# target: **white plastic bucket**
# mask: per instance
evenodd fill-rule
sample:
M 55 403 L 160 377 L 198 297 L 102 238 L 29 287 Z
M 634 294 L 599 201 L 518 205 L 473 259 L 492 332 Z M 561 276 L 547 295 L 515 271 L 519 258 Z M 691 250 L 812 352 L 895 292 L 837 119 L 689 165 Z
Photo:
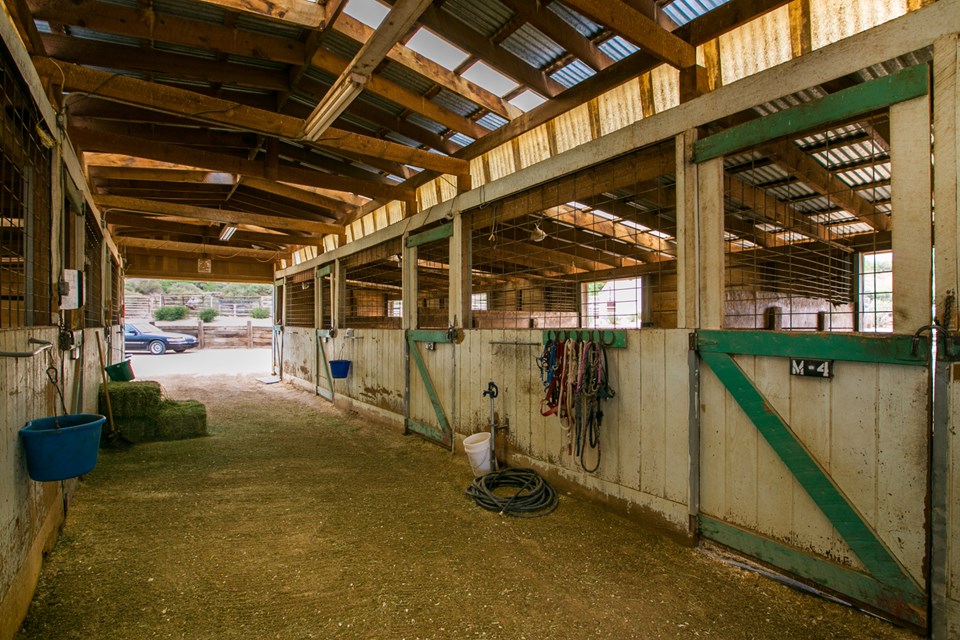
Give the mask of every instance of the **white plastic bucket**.
M 490 438 L 490 433 L 486 432 L 482 432 L 466 437 L 463 442 L 464 449 L 470 463 L 473 473 L 477 477 L 491 473 L 492 469 L 491 461 Z

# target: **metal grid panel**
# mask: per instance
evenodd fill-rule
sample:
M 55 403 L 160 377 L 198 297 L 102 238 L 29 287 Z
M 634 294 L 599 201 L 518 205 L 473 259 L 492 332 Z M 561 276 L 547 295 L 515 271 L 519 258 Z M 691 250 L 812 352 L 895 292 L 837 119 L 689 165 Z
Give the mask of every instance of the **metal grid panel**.
M 473 298 L 474 326 L 481 328 L 637 328 L 645 326 L 675 327 L 677 304 L 674 145 L 671 140 L 545 184 L 470 213 L 472 232 Z
M 85 239 L 84 272 L 85 285 L 84 324 L 86 328 L 102 327 L 104 322 L 103 259 L 103 234 L 92 213 L 88 211 L 85 215 Z
M 870 323 L 883 325 L 888 320 L 886 306 L 890 300 L 881 274 L 868 283 L 857 276 L 865 255 L 890 251 L 889 233 L 879 233 L 860 216 L 869 210 L 881 215 L 890 215 L 890 169 L 886 113 L 842 126 L 769 142 L 725 160 L 726 270 L 725 327 L 795 331 L 839 331 L 868 330 L 863 313 L 865 305 L 871 309 Z M 864 292 L 865 284 L 875 285 L 876 292 Z
M 402 244 L 399 238 L 349 257 L 344 261 L 346 285 L 345 323 L 347 327 L 384 328 L 402 328 Z
M 51 289 L 51 224 L 50 189 L 51 159 L 49 151 L 41 144 L 36 132 L 40 117 L 13 64 L 4 50 L 0 52 L 2 79 L 2 101 L 5 114 L 0 132 L 0 329 L 5 328 L 50 324 L 53 293 Z
M 449 282 L 450 244 L 447 238 L 420 245 L 417 249 L 417 282 L 418 328 L 427 329 L 446 328 L 449 324 Z
M 286 300 L 285 325 L 295 327 L 314 327 L 315 322 L 316 286 L 314 279 L 314 273 L 312 269 L 287 277 L 284 288 Z
M 112 259 L 109 261 L 110 269 L 111 294 L 110 311 L 110 321 L 111 325 L 119 325 L 122 317 L 124 298 L 124 278 L 121 266 L 118 261 Z

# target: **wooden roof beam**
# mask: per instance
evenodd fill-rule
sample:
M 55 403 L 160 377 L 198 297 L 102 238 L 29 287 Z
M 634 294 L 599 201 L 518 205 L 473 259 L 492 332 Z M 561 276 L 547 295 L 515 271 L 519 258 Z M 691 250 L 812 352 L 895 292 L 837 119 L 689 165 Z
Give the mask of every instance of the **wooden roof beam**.
M 346 67 L 347 61 L 320 47 L 309 57 L 305 43 L 284 38 L 231 29 L 222 25 L 200 22 L 146 9 L 128 9 L 118 5 L 111 6 L 109 12 L 103 11 L 102 3 L 92 0 L 51 0 L 46 2 L 35 0 L 34 18 L 52 20 L 114 34 L 235 55 L 274 61 L 301 67 L 312 65 L 338 77 Z M 366 84 L 365 89 L 453 130 L 478 138 L 487 131 L 468 119 L 375 74 Z M 213 73 L 212 64 L 199 66 L 188 65 L 186 69 L 198 72 Z M 272 82 L 284 81 L 285 90 L 289 90 L 288 78 L 279 75 Z M 115 60 L 108 68 L 113 68 L 122 63 Z M 251 78 L 261 78 L 255 69 Z
M 128 77 L 111 74 L 48 58 L 37 57 L 33 61 L 41 76 L 60 78 L 66 90 L 87 93 L 95 93 L 101 97 L 236 129 L 251 131 L 273 137 L 297 140 L 302 130 L 302 121 L 296 118 L 249 107 L 230 101 L 204 96 L 195 92 Z M 312 142 L 318 146 L 396 161 L 456 175 L 469 174 L 469 162 L 442 156 L 403 145 L 330 128 L 325 135 Z
M 342 72 L 324 97 L 304 122 L 302 137 L 314 142 L 322 137 L 340 115 L 359 95 L 389 51 L 412 26 L 432 0 L 398 0 L 389 13 L 373 34 L 362 46 L 360 50 Z
M 183 217 L 212 222 L 235 225 L 244 224 L 270 229 L 281 229 L 303 231 L 308 233 L 342 235 L 346 232 L 342 225 L 236 211 L 232 211 L 119 196 L 95 196 L 94 200 L 103 211 L 116 210 Z
M 122 235 L 114 238 L 118 247 L 133 247 L 161 251 L 192 253 L 225 257 L 248 257 L 263 260 L 274 259 L 278 260 L 288 255 L 291 251 L 275 251 L 202 243 L 195 243 L 166 240 L 131 237 Z
M 611 29 L 634 43 L 647 53 L 661 61 L 679 69 L 691 67 L 696 64 L 696 52 L 692 45 L 669 32 L 635 8 L 620 0 L 563 0 L 563 3 L 578 11 L 589 18 Z
M 360 181 L 311 170 L 281 165 L 275 178 L 269 175 L 264 163 L 234 156 L 176 145 L 146 141 L 136 137 L 102 132 L 95 129 L 71 128 L 68 136 L 84 151 L 134 156 L 189 166 L 295 184 L 386 198 L 404 200 L 411 198 L 413 191 L 403 187 L 378 184 L 373 182 Z

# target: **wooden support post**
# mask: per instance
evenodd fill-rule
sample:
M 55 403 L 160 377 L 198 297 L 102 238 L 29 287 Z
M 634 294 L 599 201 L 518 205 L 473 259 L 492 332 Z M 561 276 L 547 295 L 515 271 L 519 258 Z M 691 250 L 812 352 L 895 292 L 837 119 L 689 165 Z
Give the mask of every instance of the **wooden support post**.
M 701 96 L 709 91 L 709 82 L 707 70 L 704 66 L 695 65 L 680 70 L 679 79 L 679 94 L 681 103 L 687 102 Z
M 931 322 L 932 246 L 930 100 L 928 95 L 890 106 L 891 135 L 892 206 L 893 284 L 893 328 L 896 333 L 910 333 Z
M 469 225 L 465 225 L 462 217 L 458 211 L 453 220 L 453 233 L 449 240 L 449 247 L 450 267 L 449 271 L 450 285 L 449 325 L 464 328 L 472 328 L 472 241 Z
M 936 291 L 935 298 L 938 308 L 938 316 L 943 316 L 943 305 L 948 296 L 960 292 L 960 243 L 958 221 L 960 214 L 960 186 L 958 182 L 958 167 L 960 160 L 960 88 L 957 75 L 960 70 L 960 40 L 955 33 L 937 39 L 933 46 L 934 128 L 936 159 L 934 169 L 935 193 Z M 930 608 L 929 637 L 938 640 L 955 637 L 960 630 L 960 548 L 955 534 L 960 510 L 957 485 L 960 472 L 960 438 L 947 427 L 945 443 L 935 431 L 931 464 L 931 501 Z M 957 377 L 954 369 L 948 392 L 943 398 L 949 409 L 942 422 L 956 424 L 958 392 Z M 948 328 L 954 331 L 957 325 L 954 319 Z
M 407 240 L 408 236 L 406 233 L 403 238 L 402 263 L 402 294 L 403 328 L 408 330 L 418 328 L 418 287 L 417 270 L 418 250 L 417 246 L 407 247 Z
M 254 345 L 253 342 L 253 328 L 252 321 L 248 319 L 247 324 L 247 348 L 252 349 Z
M 697 136 L 695 128 L 676 136 L 676 173 L 677 249 L 678 309 L 677 328 L 696 328 L 699 324 L 699 281 L 697 241 L 698 214 L 697 203 L 697 165 L 692 162 L 693 144 Z
M 346 269 L 341 259 L 336 259 L 334 264 L 331 287 L 331 312 L 333 328 L 345 327 L 346 297 Z
M 699 263 L 699 294 L 700 306 L 699 327 L 707 329 L 721 329 L 724 323 L 725 291 L 724 192 L 724 178 L 723 157 L 718 157 L 700 164 L 697 170 L 698 212 L 697 252 Z
M 205 324 L 201 319 L 198 323 L 198 340 L 200 350 L 205 348 L 205 337 L 204 326 Z

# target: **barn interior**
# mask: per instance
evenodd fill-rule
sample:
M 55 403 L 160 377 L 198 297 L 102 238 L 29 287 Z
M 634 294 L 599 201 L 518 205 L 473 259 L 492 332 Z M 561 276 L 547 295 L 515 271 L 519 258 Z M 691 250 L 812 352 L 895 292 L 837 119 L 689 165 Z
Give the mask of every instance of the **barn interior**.
M 460 452 L 464 437 L 491 429 L 503 465 L 532 468 L 573 492 L 643 518 L 694 544 L 708 540 L 937 639 L 960 635 L 960 442 L 955 433 L 955 295 L 960 286 L 957 175 L 958 0 L 483 0 L 281 0 L 7 0 L 0 20 L 3 120 L 0 208 L 0 379 L 8 393 L 1 412 L 3 430 L 0 637 L 15 634 L 77 482 L 39 483 L 29 480 L 17 431 L 30 421 L 58 413 L 94 413 L 101 343 L 113 362 L 122 358 L 125 277 L 274 284 L 274 365 L 283 381 L 394 430 Z M 571 351 L 607 385 L 609 395 L 578 389 L 572 401 L 591 407 L 592 423 L 551 395 Z M 484 392 L 492 380 L 499 391 L 493 416 Z

